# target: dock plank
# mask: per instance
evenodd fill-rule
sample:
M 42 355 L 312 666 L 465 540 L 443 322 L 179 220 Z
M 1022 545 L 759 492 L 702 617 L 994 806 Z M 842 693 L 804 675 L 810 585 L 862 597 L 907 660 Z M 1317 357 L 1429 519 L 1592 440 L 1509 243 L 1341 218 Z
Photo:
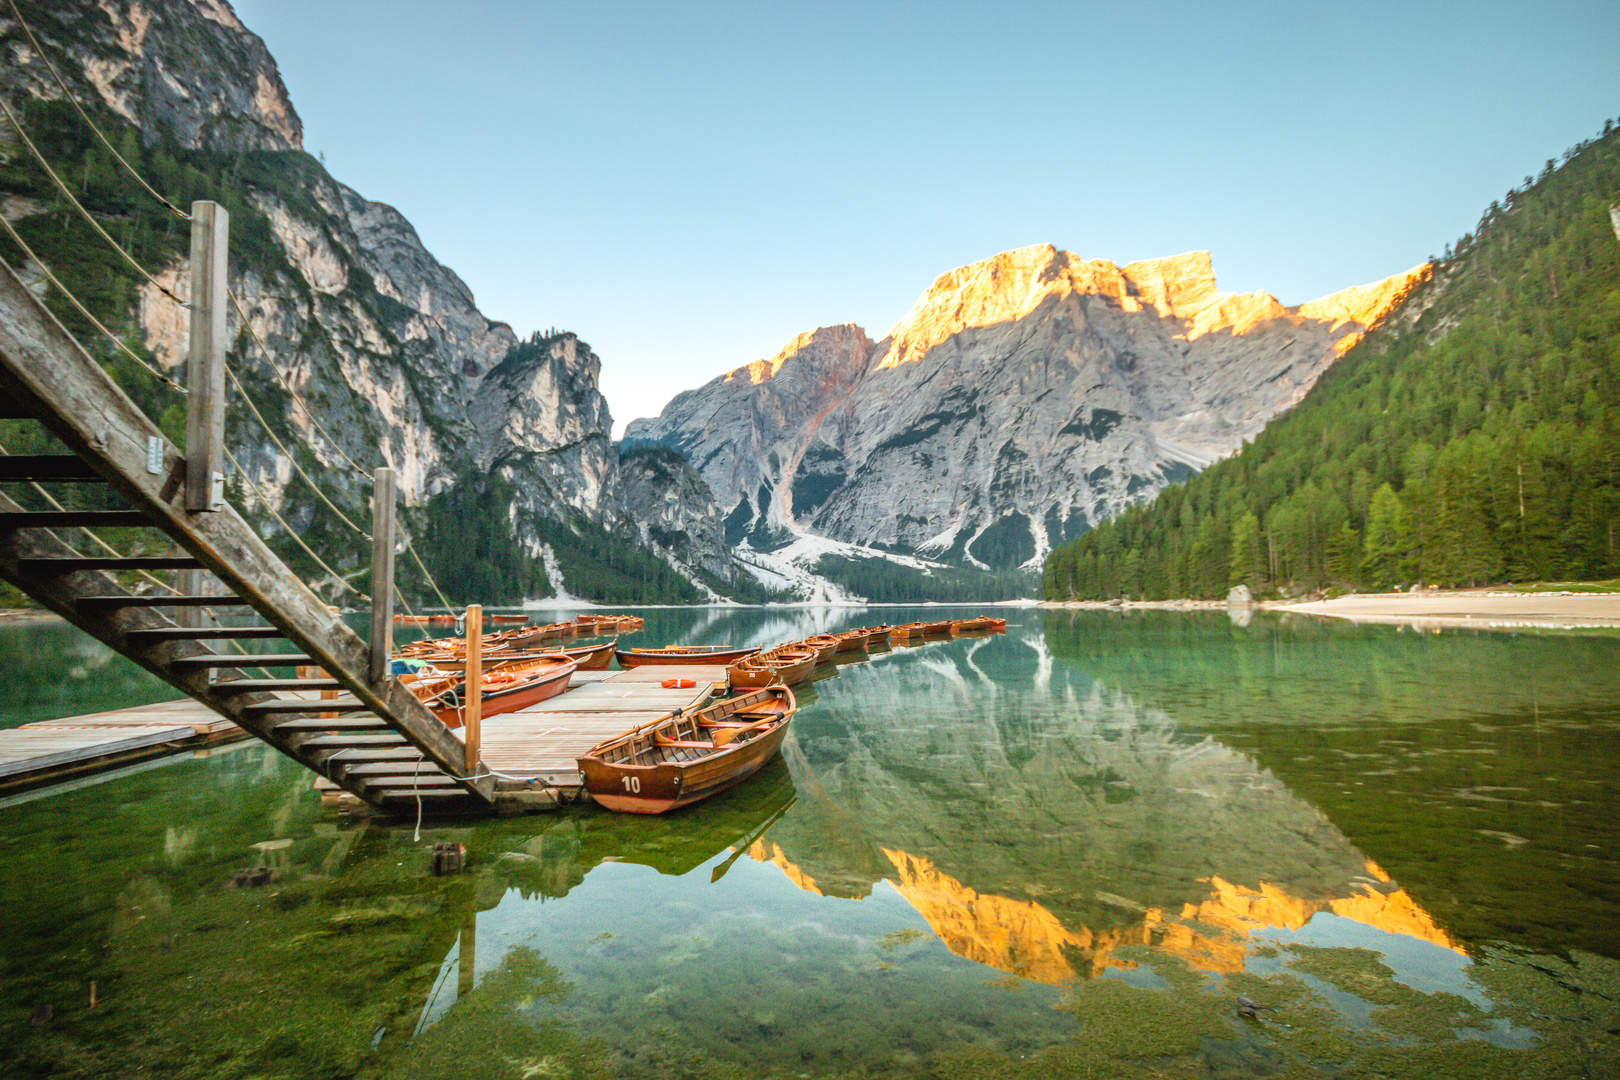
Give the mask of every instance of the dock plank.
M 588 674 L 605 676 L 571 688 L 566 692 L 530 708 L 486 719 L 479 747 L 484 761 L 489 768 L 508 777 L 536 777 L 558 787 L 578 787 L 577 758 L 591 747 L 640 725 L 657 721 L 677 709 L 688 710 L 709 700 L 716 682 L 725 682 L 724 666 L 705 666 L 674 671 L 668 668 L 654 672 L 651 678 L 646 668 Z M 667 689 L 658 684 L 668 677 L 694 680 L 695 687 Z
M 0 731 L 0 778 L 51 770 L 112 755 L 121 754 L 165 743 L 192 739 L 195 733 L 190 725 L 148 724 L 144 725 L 77 727 L 17 728 Z
M 21 730 L 97 727 L 120 728 L 149 726 L 155 724 L 188 724 L 197 735 L 213 735 L 238 729 L 233 722 L 194 699 L 182 699 L 52 720 L 34 722 L 21 726 Z

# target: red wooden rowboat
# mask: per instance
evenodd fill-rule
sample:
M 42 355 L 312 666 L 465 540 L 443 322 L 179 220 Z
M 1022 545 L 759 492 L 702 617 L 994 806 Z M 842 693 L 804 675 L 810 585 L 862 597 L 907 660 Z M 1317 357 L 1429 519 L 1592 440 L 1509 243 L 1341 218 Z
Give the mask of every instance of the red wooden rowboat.
M 627 668 L 652 665 L 725 665 L 757 652 L 753 647 L 736 648 L 724 646 L 670 646 L 662 648 L 646 648 L 627 650 L 616 650 L 615 655 L 621 667 Z
M 671 716 L 597 745 L 577 760 L 585 788 L 594 800 L 609 810 L 654 815 L 682 807 L 731 787 L 758 771 L 779 749 L 797 706 L 791 691 L 784 686 L 772 686 L 733 697 L 693 713 Z
M 556 696 L 566 689 L 577 666 L 573 660 L 558 654 L 544 654 L 531 660 L 517 661 L 485 672 L 482 679 L 482 703 L 481 714 L 483 718 L 521 709 Z M 448 728 L 462 727 L 465 677 L 454 673 L 449 676 L 402 676 L 401 680 Z
M 952 620 L 947 619 L 923 623 L 923 633 L 928 636 L 937 636 L 948 635 L 952 629 Z
M 492 613 L 484 615 L 484 621 L 488 624 L 523 625 L 529 623 L 529 616 L 525 614 L 497 613 Z

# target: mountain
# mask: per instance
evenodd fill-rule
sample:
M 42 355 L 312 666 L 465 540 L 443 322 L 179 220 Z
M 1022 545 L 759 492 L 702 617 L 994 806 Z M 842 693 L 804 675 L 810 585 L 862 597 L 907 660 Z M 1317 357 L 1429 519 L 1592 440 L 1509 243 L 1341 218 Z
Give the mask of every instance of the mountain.
M 721 590 L 732 571 L 708 532 L 657 547 L 638 529 L 621 480 L 607 405 L 598 389 L 599 359 L 572 333 L 520 336 L 479 310 L 465 282 L 431 256 L 404 215 L 341 184 L 301 148 L 301 124 L 269 53 L 223 0 L 35 0 L 18 4 L 23 20 L 0 18 L 0 91 L 23 115 L 26 130 L 81 200 L 157 280 L 152 285 L 130 271 L 69 207 L 8 126 L 0 123 L 0 213 L 87 306 L 163 370 L 175 371 L 184 360 L 188 319 L 168 293 L 186 297 L 187 229 L 125 173 L 73 108 L 46 61 L 123 157 L 177 206 L 212 198 L 231 212 L 231 288 L 246 306 L 246 325 L 232 312 L 231 367 L 270 428 L 323 489 L 331 507 L 294 472 L 286 455 L 233 391 L 226 438 L 242 467 L 228 478 L 233 498 L 289 562 L 313 578 L 325 576 L 293 541 L 296 533 L 345 578 L 364 573 L 370 550 L 337 516 L 368 522 L 370 470 L 385 464 L 396 469 L 407 530 L 466 542 L 421 545 L 435 575 L 458 601 L 508 602 L 560 592 L 619 602 L 641 598 L 644 583 L 665 599 L 694 600 L 713 591 L 696 585 L 698 565 Z M 17 265 L 81 340 L 104 355 L 128 390 L 178 440 L 184 428 L 176 400 L 116 352 L 9 241 L 0 240 L 9 263 Z M 402 587 L 420 601 L 432 596 L 408 559 L 401 564 Z M 646 475 L 637 475 L 637 498 L 648 499 Z M 344 588 L 329 578 L 324 587 L 337 600 Z M 477 529 L 448 515 L 479 516 Z M 30 434 L 8 429 L 13 444 Z
M 1475 229 L 1448 248 L 1380 327 L 1343 357 L 1296 408 L 1272 424 L 1242 452 L 1054 553 L 1045 566 L 1048 598 L 1220 596 L 1237 583 L 1261 593 L 1518 580 L 1601 579 L 1620 576 L 1620 162 L 1620 132 L 1611 121 L 1600 135 L 1579 145 L 1488 207 Z
M 1422 276 L 1422 268 L 1291 308 L 1269 295 L 1221 293 L 1207 252 L 1117 266 L 1040 245 L 1011 251 L 941 275 L 886 337 L 875 343 L 856 325 L 826 327 L 796 337 L 777 356 L 741 367 L 672 400 L 658 418 L 632 421 L 626 440 L 676 447 L 692 462 L 727 514 L 727 539 L 767 553 L 809 535 L 854 546 L 853 552 L 893 552 L 994 571 L 1033 566 L 1055 546 L 1236 450 L 1292 404 Z

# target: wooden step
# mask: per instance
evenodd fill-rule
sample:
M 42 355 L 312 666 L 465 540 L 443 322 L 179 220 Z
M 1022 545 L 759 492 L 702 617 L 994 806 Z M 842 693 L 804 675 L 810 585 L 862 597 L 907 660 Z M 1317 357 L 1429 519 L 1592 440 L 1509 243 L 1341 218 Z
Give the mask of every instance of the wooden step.
M 246 704 L 241 707 L 241 713 L 249 717 L 260 717 L 274 714 L 354 711 L 366 709 L 367 705 L 351 697 L 324 700 L 306 699 L 283 699 Z
M 26 559 L 19 560 L 19 567 L 39 576 L 60 575 L 78 571 L 145 571 L 195 569 L 201 566 L 200 561 L 188 556 L 165 556 L 119 557 L 108 556 L 104 557 Z
M 309 717 L 277 722 L 272 725 L 272 730 L 277 733 L 296 731 L 318 731 L 344 729 L 373 729 L 386 730 L 390 727 L 384 719 L 371 714 L 354 716 L 324 718 L 318 717 Z
M 99 481 L 103 478 L 84 460 L 74 455 L 11 455 L 0 457 L 0 482 L 55 481 Z
M 299 744 L 300 750 L 352 747 L 375 747 L 406 744 L 405 736 L 390 731 L 385 733 L 373 734 L 346 734 L 340 733 L 316 735 Z
M 465 797 L 469 793 L 459 786 L 451 789 L 423 788 L 418 791 L 408 787 L 404 788 L 384 789 L 366 792 L 368 799 L 404 799 L 441 797 Z
M 368 785 L 389 786 L 419 786 L 424 789 L 433 788 L 458 787 L 462 784 L 458 778 L 452 777 L 436 770 L 431 772 L 425 770 L 417 777 L 408 771 L 375 776 L 367 775 L 356 775 L 356 769 L 346 769 L 343 774 L 346 782 L 351 782 L 358 786 Z
M 214 626 L 193 628 L 186 627 L 138 629 L 125 632 L 125 637 L 132 644 L 153 644 L 161 642 L 179 640 L 198 640 L 218 638 L 245 639 L 285 639 L 285 632 L 275 627 L 255 626 L 243 627 Z
M 209 688 L 215 693 L 244 693 L 313 690 L 342 690 L 344 685 L 329 677 L 320 678 L 244 679 L 216 683 Z M 261 666 L 251 658 L 237 658 L 239 662 L 248 666 Z M 321 706 L 322 702 L 316 701 L 314 705 Z
M 155 593 L 144 595 L 89 596 L 74 599 L 75 606 L 85 610 L 113 610 L 148 607 L 218 607 L 222 608 L 247 606 L 245 601 L 233 596 L 182 595 Z
M 316 759 L 311 768 L 320 769 L 327 765 L 348 767 L 353 764 L 363 762 L 422 762 L 424 773 L 440 768 L 435 763 L 427 759 L 415 747 L 400 747 L 379 749 L 351 749 L 342 751 L 340 758 L 336 753 L 324 754 Z
M 408 777 L 419 774 L 422 778 L 447 776 L 438 766 L 425 760 L 418 763 L 408 761 L 386 762 L 370 762 L 354 764 L 344 764 L 352 759 L 350 755 L 331 763 L 335 766 L 342 766 L 345 776 L 370 776 L 394 778 L 401 777 Z
M 70 510 L 65 511 L 13 512 L 0 513 L 0 533 L 30 528 L 111 527 L 138 527 L 157 528 L 156 524 L 142 512 L 129 510 Z
M 307 665 L 313 662 L 308 655 L 299 653 L 287 654 L 203 654 L 176 658 L 169 661 L 169 666 L 176 671 L 200 670 L 214 668 L 266 667 L 278 667 Z

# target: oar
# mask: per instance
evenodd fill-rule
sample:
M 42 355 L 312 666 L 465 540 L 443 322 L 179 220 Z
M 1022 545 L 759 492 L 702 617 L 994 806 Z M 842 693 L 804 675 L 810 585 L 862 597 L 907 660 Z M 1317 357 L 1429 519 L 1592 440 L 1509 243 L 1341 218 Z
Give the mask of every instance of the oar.
M 734 847 L 732 855 L 711 872 L 711 884 L 720 880 L 740 855 L 756 841 L 798 801 L 795 795 L 751 835 L 738 842 Z
M 754 729 L 777 721 L 781 719 L 782 714 L 774 714 L 748 724 L 736 727 L 728 727 L 724 729 L 715 731 L 712 737 L 714 744 L 718 747 L 724 746 L 735 740 L 743 734 Z

